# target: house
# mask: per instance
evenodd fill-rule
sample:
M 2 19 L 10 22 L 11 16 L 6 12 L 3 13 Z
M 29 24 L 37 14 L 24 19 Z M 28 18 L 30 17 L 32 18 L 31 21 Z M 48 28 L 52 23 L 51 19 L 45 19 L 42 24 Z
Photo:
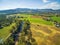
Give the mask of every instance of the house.
M 55 26 L 59 28 L 60 27 L 60 23 L 56 23 Z

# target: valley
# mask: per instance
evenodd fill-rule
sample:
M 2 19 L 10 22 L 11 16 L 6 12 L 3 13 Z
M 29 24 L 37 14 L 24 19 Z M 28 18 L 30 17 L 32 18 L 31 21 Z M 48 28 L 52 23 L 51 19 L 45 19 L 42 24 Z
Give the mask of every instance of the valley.
M 57 44 L 60 45 L 59 41 L 60 42 L 60 24 L 57 24 L 57 23 L 60 23 L 60 17 L 57 17 L 57 16 L 51 16 L 51 17 L 50 16 L 44 16 L 44 15 L 43 16 L 40 16 L 40 15 L 31 15 L 31 14 L 13 14 L 13 15 L 6 15 L 6 18 L 2 20 L 5 20 L 3 24 L 3 21 L 1 21 L 1 23 L 0 23 L 0 45 L 57 45 Z M 2 18 L 1 18 L 2 19 Z M 56 24 L 57 24 L 57 25 Z M 57 26 L 58 25 L 58 26 Z

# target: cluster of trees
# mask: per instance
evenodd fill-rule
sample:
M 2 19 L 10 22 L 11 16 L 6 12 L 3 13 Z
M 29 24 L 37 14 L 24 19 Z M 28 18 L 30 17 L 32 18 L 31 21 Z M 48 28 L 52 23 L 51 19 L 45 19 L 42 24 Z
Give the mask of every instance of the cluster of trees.
M 30 21 L 28 20 L 24 20 L 24 24 L 22 32 L 20 33 L 19 44 L 24 45 L 37 45 L 36 41 L 35 40 L 32 36 L 32 33 L 30 29 Z
M 16 21 L 14 19 L 16 18 L 11 17 L 7 18 L 7 15 L 0 15 L 0 29 L 1 29 L 6 26 L 8 26 L 14 22 L 12 21 Z
M 11 17 L 8 15 L 0 15 L 0 29 L 1 29 L 7 26 L 10 26 L 11 24 L 16 22 L 16 23 L 19 22 L 15 20 L 15 16 L 13 17 Z M 13 45 L 13 38 L 9 37 L 8 38 L 3 44 L 0 45 L 10 45 L 8 44 Z M 14 26 L 13 25 L 10 32 L 12 33 L 15 32 L 17 28 L 17 24 Z M 7 16 L 9 16 L 8 19 Z M 18 23 L 18 24 L 19 24 L 20 23 Z

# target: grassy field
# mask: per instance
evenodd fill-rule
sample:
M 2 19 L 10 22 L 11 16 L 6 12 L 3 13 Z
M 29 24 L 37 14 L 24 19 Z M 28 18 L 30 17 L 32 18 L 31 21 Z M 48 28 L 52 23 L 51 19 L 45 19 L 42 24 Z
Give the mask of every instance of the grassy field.
M 53 25 L 53 23 L 49 21 L 46 21 L 40 18 L 29 18 L 30 22 L 32 23 L 36 23 L 48 25 Z
M 60 22 L 60 17 L 52 16 L 54 17 L 50 17 L 55 21 Z
M 39 25 L 38 27 L 37 24 L 31 24 L 31 32 L 32 32 L 32 36 L 36 41 L 38 45 L 57 45 L 57 44 L 60 45 L 59 40 L 58 40 L 58 35 L 60 36 L 60 32 L 55 29 L 55 27 L 53 28 L 52 26 L 47 26 L 47 25 Z M 57 36 L 55 36 L 57 32 L 58 33 Z M 55 38 L 53 39 L 53 37 Z M 55 36 L 55 37 L 54 36 Z M 56 42 L 57 41 L 57 42 Z
M 14 27 L 15 25 L 15 23 L 13 23 L 9 26 L 5 27 L 2 29 L 0 29 L 0 39 L 1 39 L 5 40 L 8 35 L 9 35 L 13 25 Z
M 36 23 L 48 25 L 52 25 L 54 24 L 50 21 L 47 21 L 40 18 L 33 18 L 32 15 L 23 14 L 19 14 L 16 16 L 20 16 L 25 17 L 27 18 L 19 18 L 22 19 L 28 20 L 32 23 Z

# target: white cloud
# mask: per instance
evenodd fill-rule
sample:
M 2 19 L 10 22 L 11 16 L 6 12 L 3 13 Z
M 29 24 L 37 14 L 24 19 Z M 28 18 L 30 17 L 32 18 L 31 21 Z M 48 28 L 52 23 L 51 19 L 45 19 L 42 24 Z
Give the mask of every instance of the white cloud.
M 60 4 L 59 4 L 56 2 L 51 2 L 53 3 L 49 3 L 43 6 L 42 7 L 42 8 L 47 9 L 60 9 Z
M 48 0 L 42 0 L 44 3 L 49 2 Z

